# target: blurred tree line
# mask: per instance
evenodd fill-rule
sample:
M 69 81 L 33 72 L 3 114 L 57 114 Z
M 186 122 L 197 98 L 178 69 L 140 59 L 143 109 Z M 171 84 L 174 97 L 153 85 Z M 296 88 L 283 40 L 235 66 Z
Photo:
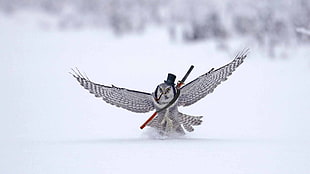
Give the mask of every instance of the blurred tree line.
M 225 0 L 221 1 L 213 0 L 0 0 L 0 11 L 5 14 L 12 14 L 27 10 L 43 12 L 57 17 L 59 28 L 76 28 L 93 26 L 112 30 L 116 34 L 124 34 L 132 32 L 141 32 L 147 27 L 153 25 L 158 25 L 166 27 L 170 34 L 171 39 L 176 39 L 188 42 L 194 42 L 208 39 L 212 39 L 221 42 L 233 37 L 247 37 L 269 49 L 270 55 L 276 45 L 303 44 L 310 44 L 310 36 L 301 34 L 296 31 L 297 28 L 310 29 L 310 0 L 276 0 L 272 1 L 264 0 L 259 1 L 245 0 L 233 1 Z

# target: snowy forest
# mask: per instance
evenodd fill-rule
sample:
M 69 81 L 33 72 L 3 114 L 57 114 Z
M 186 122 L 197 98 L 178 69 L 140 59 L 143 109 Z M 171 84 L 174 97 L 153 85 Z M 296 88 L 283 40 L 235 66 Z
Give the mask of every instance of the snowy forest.
M 3 14 L 10 15 L 26 11 L 30 11 L 47 14 L 55 18 L 57 22 L 49 23 L 45 23 L 45 27 L 51 27 L 63 29 L 80 29 L 90 27 L 96 27 L 113 31 L 116 35 L 120 35 L 143 32 L 147 28 L 151 26 L 160 26 L 165 28 L 171 40 L 176 40 L 184 42 L 196 42 L 204 40 L 214 40 L 225 47 L 225 41 L 232 38 L 244 37 L 264 48 L 272 56 L 276 46 L 282 46 L 286 47 L 301 44 L 310 44 L 309 30 L 310 26 L 310 0 L 280 0 L 270 1 L 266 0 L 258 1 L 247 0 L 233 1 L 226 0 L 219 2 L 215 0 L 195 0 L 191 1 L 185 0 L 52 0 L 0 0 L 0 9 Z

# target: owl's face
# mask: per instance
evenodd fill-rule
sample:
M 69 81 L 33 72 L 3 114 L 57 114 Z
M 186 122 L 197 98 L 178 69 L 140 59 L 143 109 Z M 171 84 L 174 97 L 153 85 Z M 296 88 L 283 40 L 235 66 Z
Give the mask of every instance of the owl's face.
M 174 97 L 176 93 L 175 87 L 171 85 L 165 84 L 167 83 L 163 83 L 159 85 L 158 85 L 155 91 L 155 101 L 157 101 L 157 103 L 161 105 L 162 104 L 168 104 Z

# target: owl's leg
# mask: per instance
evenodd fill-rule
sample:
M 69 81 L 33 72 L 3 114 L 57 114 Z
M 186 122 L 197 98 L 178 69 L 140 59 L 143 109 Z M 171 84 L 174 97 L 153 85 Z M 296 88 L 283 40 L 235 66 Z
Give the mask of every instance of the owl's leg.
M 173 120 L 171 119 L 166 115 L 164 115 L 163 120 L 162 119 L 161 123 L 163 126 L 165 131 L 167 132 L 171 132 L 173 129 Z

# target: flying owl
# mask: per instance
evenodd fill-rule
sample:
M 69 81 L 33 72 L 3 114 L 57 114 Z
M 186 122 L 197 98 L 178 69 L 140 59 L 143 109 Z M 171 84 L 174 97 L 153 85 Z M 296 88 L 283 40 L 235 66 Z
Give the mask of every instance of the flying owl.
M 185 85 L 182 88 L 175 84 L 176 76 L 170 73 L 168 75 L 167 80 L 157 86 L 153 93 L 142 92 L 114 86 L 108 86 L 92 82 L 88 77 L 81 74 L 78 69 L 73 70 L 72 76 L 87 90 L 96 97 L 102 98 L 105 102 L 130 111 L 138 113 L 146 113 L 154 110 L 159 111 L 156 117 L 146 124 L 147 126 L 155 128 L 160 135 L 184 135 L 185 133 L 184 129 L 189 132 L 195 131 L 194 130 L 193 126 L 199 126 L 202 122 L 202 116 L 193 116 L 182 113 L 178 111 L 178 107 L 192 105 L 207 95 L 213 92 L 214 90 L 221 82 L 226 80 L 229 75 L 241 64 L 247 56 L 247 51 L 243 51 L 236 56 L 233 61 L 222 67 L 215 70 L 214 68 Z

